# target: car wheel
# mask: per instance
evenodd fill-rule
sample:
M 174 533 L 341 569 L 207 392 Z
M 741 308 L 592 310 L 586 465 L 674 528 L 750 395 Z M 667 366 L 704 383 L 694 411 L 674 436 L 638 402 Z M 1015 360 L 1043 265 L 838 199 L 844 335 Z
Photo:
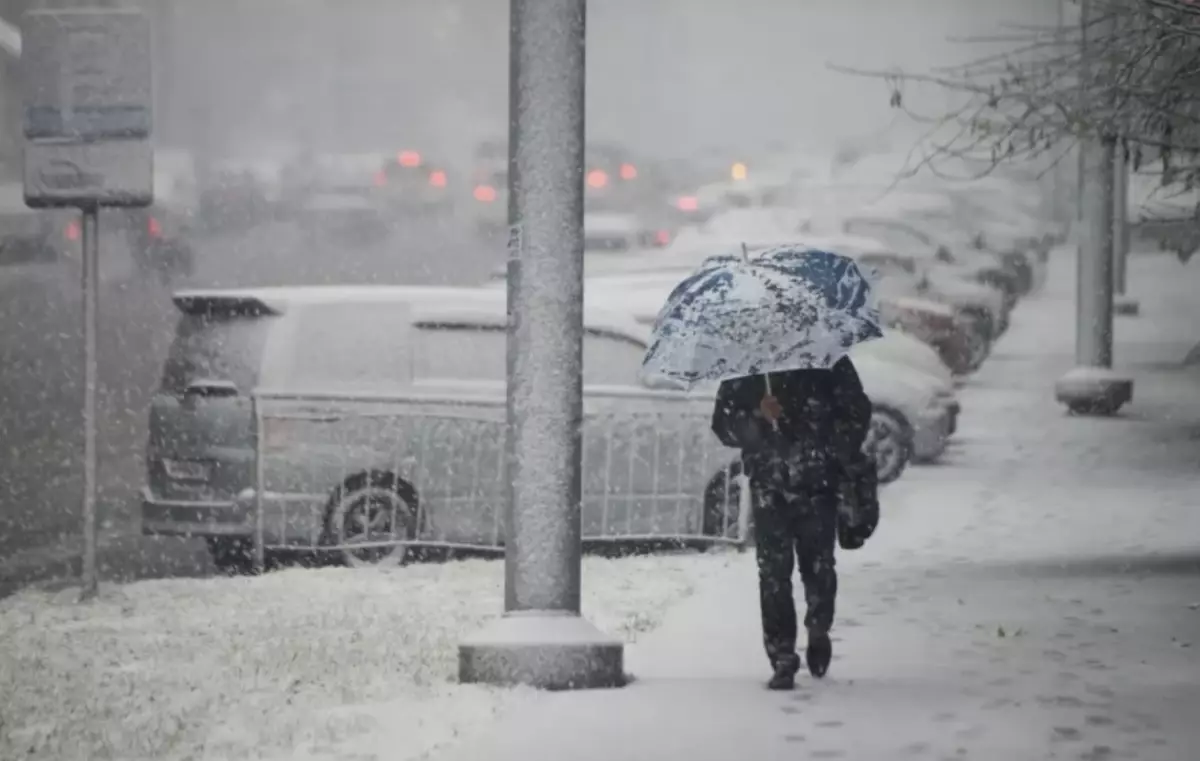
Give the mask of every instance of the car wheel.
M 736 461 L 712 476 L 704 491 L 704 511 L 702 532 L 705 536 L 722 537 L 729 539 L 737 539 L 742 486 L 742 462 Z M 753 538 L 753 511 L 751 513 L 745 540 L 750 542 Z
M 415 540 L 417 533 L 417 496 L 412 486 L 388 472 L 375 471 L 350 478 L 332 493 L 327 504 L 325 526 L 325 545 L 338 547 L 345 564 L 352 567 L 383 567 L 402 565 L 410 555 L 407 543 Z
M 973 315 L 967 315 L 963 317 L 965 342 L 965 355 L 964 362 L 967 368 L 971 372 L 979 369 L 990 355 L 992 345 L 992 341 L 988 334 L 990 332 L 985 325 L 980 323 L 979 318 Z
M 251 541 L 242 538 L 208 537 L 206 542 L 211 560 L 218 571 L 231 575 L 246 575 L 252 573 L 254 568 L 253 557 L 253 545 Z
M 876 407 L 873 411 L 867 437 L 863 450 L 876 461 L 879 483 L 884 484 L 896 481 L 905 470 L 913 456 L 913 435 L 911 426 L 901 414 L 891 409 Z
M 1121 402 L 1115 402 L 1111 400 L 1104 400 L 1102 401 L 1076 401 L 1068 404 L 1068 409 L 1071 414 L 1081 416 L 1088 416 L 1107 417 L 1114 416 L 1124 404 Z

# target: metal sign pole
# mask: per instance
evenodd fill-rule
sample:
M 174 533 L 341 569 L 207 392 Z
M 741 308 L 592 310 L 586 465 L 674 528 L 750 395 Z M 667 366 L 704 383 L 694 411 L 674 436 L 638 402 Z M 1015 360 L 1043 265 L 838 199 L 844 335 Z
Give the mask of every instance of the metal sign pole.
M 586 0 L 511 0 L 510 51 L 510 263 L 510 274 L 518 276 L 509 284 L 508 479 L 511 483 L 507 508 L 505 615 L 460 647 L 460 681 L 525 685 L 555 689 L 618 686 L 624 683 L 622 643 L 602 633 L 580 616 L 581 471 L 583 290 L 583 205 Z
M 76 208 L 82 211 L 81 272 L 83 353 L 82 427 L 84 436 L 81 514 L 84 546 L 81 567 L 81 599 L 93 598 L 98 592 L 97 543 L 97 330 L 99 235 L 99 207 L 146 207 L 152 202 L 152 85 L 148 18 L 138 10 L 92 8 L 26 11 L 21 24 L 21 67 L 24 108 L 24 200 L 30 208 Z
M 96 444 L 97 350 L 98 253 L 99 245 L 98 208 L 95 204 L 82 207 L 82 248 L 81 285 L 83 300 L 84 376 L 82 410 L 84 436 L 82 514 L 83 521 L 84 549 L 82 560 L 82 598 L 87 599 L 95 595 L 98 588 L 96 518 L 96 502 L 97 448 Z

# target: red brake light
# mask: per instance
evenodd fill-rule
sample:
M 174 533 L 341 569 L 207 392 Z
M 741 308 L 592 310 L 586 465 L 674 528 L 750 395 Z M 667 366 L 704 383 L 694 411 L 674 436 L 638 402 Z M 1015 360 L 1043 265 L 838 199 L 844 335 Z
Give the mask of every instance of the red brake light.
M 80 239 L 81 233 L 80 224 L 76 221 L 72 220 L 66 227 L 64 233 L 65 238 L 70 241 L 76 241 Z
M 157 219 L 153 217 L 149 217 L 147 223 L 147 231 L 150 237 L 154 238 L 158 238 L 162 237 L 162 229 L 161 225 Z
M 377 187 L 384 187 L 387 183 L 387 178 L 386 173 L 382 170 L 375 172 L 373 178 L 373 184 Z
M 634 165 L 626 163 L 621 165 L 620 170 L 620 177 L 624 180 L 634 180 L 637 176 L 637 170 Z
M 698 199 L 691 196 L 685 196 L 678 199 L 677 206 L 681 211 L 696 211 L 698 208 Z
M 608 178 L 607 173 L 602 170 L 597 169 L 589 172 L 586 177 L 587 186 L 594 188 L 602 188 L 606 186 L 608 182 Z
M 654 240 L 656 245 L 662 247 L 668 245 L 670 241 L 670 233 L 666 230 L 659 230 L 655 233 Z
M 421 157 L 419 153 L 414 151 L 400 151 L 397 155 L 397 163 L 401 166 L 407 168 L 414 168 L 421 165 Z
M 447 177 L 445 172 L 440 170 L 436 170 L 430 173 L 429 180 L 430 184 L 434 187 L 443 188 L 447 186 Z
M 485 185 L 481 185 L 474 188 L 473 195 L 475 199 L 481 202 L 488 203 L 493 202 L 496 198 L 496 190 L 490 186 Z

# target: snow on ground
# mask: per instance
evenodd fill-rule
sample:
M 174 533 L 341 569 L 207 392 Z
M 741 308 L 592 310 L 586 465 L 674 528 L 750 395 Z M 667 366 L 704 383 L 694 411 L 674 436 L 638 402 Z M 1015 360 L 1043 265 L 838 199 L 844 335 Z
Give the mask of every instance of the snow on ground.
M 29 591 L 0 602 L 0 758 L 73 759 L 441 759 L 466 761 L 547 758 L 606 761 L 811 758 L 1009 761 L 1020 759 L 1182 761 L 1200 747 L 1200 640 L 1199 541 L 1200 375 L 1171 367 L 1193 344 L 1200 319 L 1200 267 L 1181 268 L 1168 257 L 1140 257 L 1131 263 L 1132 292 L 1142 299 L 1143 317 L 1118 322 L 1117 363 L 1136 377 L 1135 402 L 1115 420 L 1068 418 L 1053 398 L 1053 380 L 1073 366 L 1070 258 L 1059 256 L 1046 294 L 1023 305 L 993 359 L 962 389 L 963 427 L 944 465 L 913 469 L 885 491 L 881 530 L 862 551 L 841 554 L 842 589 L 831 678 L 784 696 L 765 692 L 752 556 L 727 554 L 585 561 L 585 614 L 601 627 L 639 641 L 627 653 L 635 684 L 623 690 L 552 696 L 454 685 L 456 642 L 500 608 L 502 565 L 481 561 L 380 571 L 287 571 L 255 579 L 149 582 L 106 588 L 100 600 L 80 607 L 71 595 Z
M 457 643 L 502 608 L 503 562 L 477 560 L 385 570 L 340 569 L 288 570 L 255 578 L 151 581 L 103 587 L 99 600 L 79 605 L 77 590 L 23 592 L 0 602 L 0 759 L 160 761 L 185 760 L 384 758 L 395 761 L 416 757 L 462 732 L 488 723 L 496 712 L 525 693 L 456 685 Z M 665 611 L 730 564 L 733 554 L 719 552 L 616 559 L 584 558 L 584 612 L 597 626 L 631 641 L 660 623 Z M 385 747 L 372 745 L 386 734 Z
M 1173 761 L 1196 758 L 1200 732 L 1200 456 L 1200 373 L 1178 368 L 1200 326 L 1200 266 L 1183 267 L 1166 256 L 1136 257 L 1131 263 L 1132 294 L 1142 299 L 1142 317 L 1117 322 L 1116 363 L 1136 379 L 1134 402 L 1115 419 L 1070 418 L 1053 398 L 1053 381 L 1073 366 L 1072 256 L 1058 255 L 1046 293 L 1022 305 L 993 358 L 962 390 L 962 430 L 945 464 L 911 470 L 882 494 L 884 513 L 878 533 L 862 550 L 838 556 L 841 580 L 833 666 L 826 681 L 803 679 L 794 694 L 766 692 L 753 559 L 743 556 L 725 573 L 670 613 L 659 628 L 629 650 L 626 664 L 637 680 L 626 690 L 539 696 L 522 703 L 499 725 L 433 757 L 438 761 L 525 761 L 531 758 L 570 758 L 574 761 L 703 761 L 732 758 L 951 761 L 1046 759 Z

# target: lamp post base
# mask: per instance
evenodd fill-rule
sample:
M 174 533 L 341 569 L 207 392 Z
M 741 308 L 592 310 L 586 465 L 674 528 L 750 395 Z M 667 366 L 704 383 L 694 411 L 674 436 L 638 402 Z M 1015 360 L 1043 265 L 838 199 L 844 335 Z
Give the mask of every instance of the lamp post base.
M 459 646 L 459 680 L 463 683 L 477 683 L 506 686 L 523 685 L 550 690 L 587 689 L 622 687 L 626 683 L 623 642 L 605 634 L 579 615 L 563 611 L 522 611 L 506 613 Z
M 1077 415 L 1104 416 L 1114 415 L 1122 406 L 1133 399 L 1134 380 L 1107 368 L 1093 367 L 1075 367 L 1055 383 L 1055 394 L 1057 400 L 1067 406 L 1070 412 Z

